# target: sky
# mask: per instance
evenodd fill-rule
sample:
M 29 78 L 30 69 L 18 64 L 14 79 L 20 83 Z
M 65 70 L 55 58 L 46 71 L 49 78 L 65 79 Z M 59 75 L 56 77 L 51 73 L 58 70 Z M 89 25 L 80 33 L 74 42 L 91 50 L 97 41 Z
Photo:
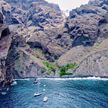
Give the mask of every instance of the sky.
M 77 7 L 78 7 L 83 4 L 87 4 L 89 0 L 45 0 L 51 3 L 55 3 L 59 5 L 62 11 L 63 10 L 64 11 L 73 9 Z

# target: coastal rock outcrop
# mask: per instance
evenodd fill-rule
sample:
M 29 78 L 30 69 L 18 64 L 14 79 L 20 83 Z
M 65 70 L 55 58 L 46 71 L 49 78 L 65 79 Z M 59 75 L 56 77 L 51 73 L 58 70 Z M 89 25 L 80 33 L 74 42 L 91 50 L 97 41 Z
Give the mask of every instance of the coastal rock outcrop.
M 4 86 L 5 85 L 10 83 L 12 79 L 12 75 L 10 71 L 9 72 L 7 71 L 8 65 L 7 64 L 8 52 L 10 48 L 11 43 L 12 39 L 11 41 L 11 36 L 8 26 L 6 26 L 3 22 L 3 16 L 1 12 L 0 15 L 0 88 Z

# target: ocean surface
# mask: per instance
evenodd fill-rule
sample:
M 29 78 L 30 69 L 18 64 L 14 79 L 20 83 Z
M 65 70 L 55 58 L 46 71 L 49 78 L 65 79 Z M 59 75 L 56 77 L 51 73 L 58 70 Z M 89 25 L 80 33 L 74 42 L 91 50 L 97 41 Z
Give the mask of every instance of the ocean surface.
M 77 78 L 75 79 L 39 79 L 39 83 L 38 85 L 33 83 L 34 79 L 18 80 L 17 79 L 17 84 L 13 85 L 12 85 L 10 89 L 6 95 L 0 95 L 0 108 L 108 108 L 108 80 L 106 79 L 99 79 L 89 78 L 87 79 Z M 34 98 L 34 93 L 36 93 L 39 91 L 42 95 L 35 97 Z M 43 102 L 43 98 L 46 96 L 48 97 L 48 101 L 47 102 Z

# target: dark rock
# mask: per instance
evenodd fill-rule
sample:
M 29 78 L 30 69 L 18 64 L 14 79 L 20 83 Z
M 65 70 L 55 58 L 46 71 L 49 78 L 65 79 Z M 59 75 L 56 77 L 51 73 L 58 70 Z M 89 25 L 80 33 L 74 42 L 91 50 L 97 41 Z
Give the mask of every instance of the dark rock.
M 102 7 L 104 5 L 108 5 L 108 1 L 106 0 L 90 0 L 89 3 L 91 5 Z
M 5 28 L 2 32 L 1 34 L 1 38 L 2 38 L 10 34 L 9 28 Z
M 103 32 L 102 32 L 100 28 L 101 26 L 102 25 L 104 25 L 108 23 L 107 18 L 108 15 L 107 14 L 108 10 L 102 8 L 103 4 L 107 4 L 105 5 L 108 7 L 107 1 L 101 0 L 96 0 L 94 1 L 90 1 L 89 4 L 85 5 L 83 5 L 80 7 L 71 11 L 69 16 L 66 22 L 65 27 L 66 29 L 67 27 L 67 32 L 70 34 L 72 39 L 73 39 L 72 44 L 72 46 L 82 45 L 86 46 L 90 45 L 90 46 L 94 44 L 92 43 L 95 43 L 100 36 Z M 103 26 L 101 27 L 105 27 Z M 100 33 L 101 31 L 102 33 Z
M 2 85 L 3 88 L 5 85 L 11 84 L 10 83 L 12 80 L 12 75 L 10 70 L 7 74 L 7 67 L 8 67 L 6 63 L 7 63 L 6 60 L 7 62 L 9 47 L 10 49 L 11 40 L 9 28 L 3 24 L 0 26 L 1 37 L 0 35 L 0 89 Z M 1 18 L 3 18 L 2 16 Z
M 72 45 L 73 47 L 76 46 L 81 45 L 88 46 L 93 45 L 94 42 L 88 37 L 80 36 L 76 37 L 73 41 Z
M 12 20 L 12 24 L 20 24 L 20 23 L 16 18 L 12 17 L 11 20 Z
M 64 19 L 63 15 L 61 11 L 58 6 L 59 5 L 49 3 L 43 0 L 1 0 L 0 4 L 2 12 L 0 14 L 0 24 L 1 22 L 0 29 L 0 53 L 1 67 L 4 67 L 0 71 L 0 79 L 3 83 L 5 79 L 10 81 L 13 78 L 20 78 L 38 76 L 48 76 L 48 74 L 45 70 L 43 71 L 44 66 L 42 61 L 47 60 L 53 62 L 61 58 L 60 64 L 64 64 L 64 60 L 67 63 L 75 62 L 81 58 L 85 57 L 86 54 L 92 53 L 91 49 L 98 50 L 94 48 L 94 44 L 100 41 L 104 40 L 108 38 L 108 0 L 94 0 L 90 1 L 87 5 L 83 5 L 80 7 L 71 11 L 69 17 Z M 83 69 L 89 73 L 88 69 L 85 62 L 89 63 L 89 59 L 85 61 L 83 61 L 83 65 L 77 69 L 79 73 L 82 72 Z M 92 70 L 97 68 L 97 64 L 99 65 L 100 62 L 105 60 L 106 65 L 107 63 L 107 58 L 103 57 L 101 59 L 95 58 L 100 61 L 94 65 Z M 93 57 L 89 57 L 91 65 L 90 63 L 89 65 L 92 69 L 91 64 L 95 63 L 94 54 Z M 11 29 L 9 31 L 8 27 L 3 24 L 3 21 L 8 24 Z M 107 71 L 107 67 L 104 63 L 105 72 L 105 76 L 107 74 L 106 69 Z M 100 54 L 98 55 L 107 56 L 102 53 L 97 52 Z M 4 60 L 4 65 L 1 61 Z M 16 32 L 13 35 L 12 32 Z M 90 75 L 93 75 L 92 71 Z M 94 75 L 98 75 L 102 73 L 100 73 Z M 5 19 L 3 19 L 3 14 L 4 16 Z M 10 35 L 12 39 L 11 42 Z M 98 49 L 102 50 L 100 47 Z M 98 54 L 96 54 L 96 58 L 97 56 Z M 104 46 L 101 47 L 104 48 Z M 53 75 L 55 74 L 50 74 Z M 87 75 L 89 74 L 84 74 Z
M 3 24 L 3 16 L 1 12 L 0 15 L 0 24 Z

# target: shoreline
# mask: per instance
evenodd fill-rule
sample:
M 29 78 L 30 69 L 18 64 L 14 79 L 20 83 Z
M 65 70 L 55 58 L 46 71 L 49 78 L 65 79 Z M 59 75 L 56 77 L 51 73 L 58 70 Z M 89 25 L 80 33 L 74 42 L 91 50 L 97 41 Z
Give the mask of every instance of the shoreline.
M 40 77 L 36 79 L 42 80 L 56 81 L 85 81 L 83 80 L 90 81 L 108 81 L 108 77 L 79 77 L 65 78 L 57 78 L 59 77 L 54 78 L 48 77 L 50 78 L 45 77 L 47 78 L 43 77 L 44 78 Z M 35 79 L 36 78 L 30 77 L 32 78 L 17 79 L 13 79 L 13 83 L 9 86 L 12 86 L 17 85 L 17 81 L 30 81 Z M 9 89 L 8 87 L 8 90 L 7 89 L 6 87 L 4 90 L 2 90 L 1 89 L 0 94 L 5 95 L 6 95 L 8 91 Z M 7 91 L 3 91 L 5 90 Z M 5 94 L 2 94 L 3 93 Z
M 102 81 L 107 80 L 108 80 L 108 77 L 76 77 L 66 78 L 52 77 L 39 77 L 36 79 L 45 80 L 59 80 L 57 81 L 62 80 L 104 80 Z M 32 79 L 36 78 L 34 77 L 35 78 L 32 77 L 30 78 L 18 79 L 14 79 L 14 81 L 24 80 L 29 81 Z

